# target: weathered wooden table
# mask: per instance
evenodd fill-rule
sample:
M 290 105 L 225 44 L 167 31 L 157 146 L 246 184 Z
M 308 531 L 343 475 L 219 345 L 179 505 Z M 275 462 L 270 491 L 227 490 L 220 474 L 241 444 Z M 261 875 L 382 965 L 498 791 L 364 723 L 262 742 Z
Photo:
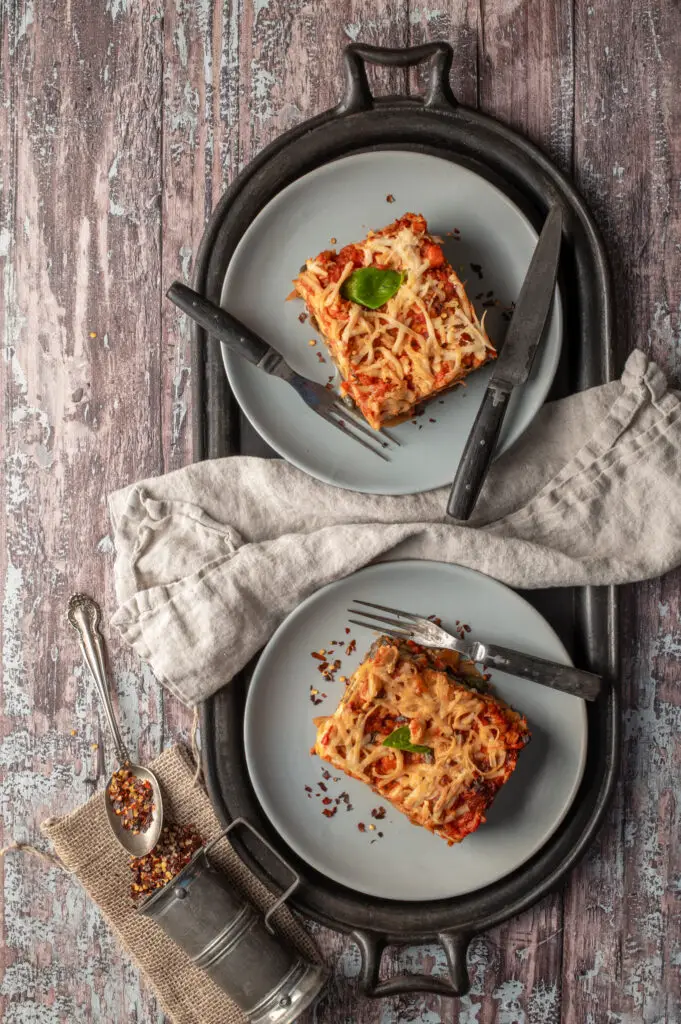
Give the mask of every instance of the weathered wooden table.
M 189 341 L 186 322 L 162 297 L 174 277 L 188 278 L 205 219 L 231 177 L 278 132 L 337 101 L 342 47 L 349 39 L 399 46 L 442 37 L 454 44 L 453 90 L 463 103 L 484 109 L 526 133 L 575 179 L 605 234 L 617 283 L 617 366 L 637 344 L 673 375 L 681 366 L 681 24 L 677 3 L 606 0 L 373 0 L 167 0 L 0 0 L 2 55 L 0 250 L 4 344 L 3 718 L 0 728 L 4 841 L 35 839 L 41 819 L 77 806 L 101 784 L 106 764 L 98 709 L 64 616 L 68 596 L 82 587 L 113 610 L 112 549 L 104 495 L 127 481 L 179 467 L 190 460 Z M 620 791 L 598 842 L 562 890 L 516 920 L 474 942 L 470 956 L 473 991 L 457 1004 L 433 996 L 371 1003 L 356 994 L 356 952 L 340 935 L 314 930 L 336 973 L 329 994 L 313 1018 L 321 1024 L 457 1021 L 461 1024 L 626 1024 L 681 1021 L 681 726 L 679 573 L 623 591 L 624 758 Z M 163 1021 L 155 1001 L 75 882 L 40 862 L 12 852 L 4 860 L 5 915 L 0 1004 L 6 1023 Z M 110 641 L 124 733 L 142 760 L 188 732 L 189 716 L 114 637 Z M 415 948 L 401 953 L 402 966 L 440 970 L 440 953 Z M 377 76 L 384 91 L 402 82 L 399 71 Z

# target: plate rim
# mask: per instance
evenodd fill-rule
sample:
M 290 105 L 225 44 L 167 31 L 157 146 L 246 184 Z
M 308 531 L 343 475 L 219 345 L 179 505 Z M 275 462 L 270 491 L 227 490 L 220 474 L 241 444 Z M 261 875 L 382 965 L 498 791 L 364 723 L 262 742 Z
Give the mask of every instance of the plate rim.
M 279 637 L 292 620 L 303 614 L 321 596 L 341 587 L 348 580 L 365 574 L 384 571 L 388 568 L 402 568 L 414 566 L 434 566 L 476 577 L 482 577 L 486 585 L 491 584 L 512 596 L 529 610 L 533 617 L 547 629 L 556 641 L 567 665 L 573 664 L 569 654 L 556 630 L 538 610 L 515 590 L 489 574 L 455 563 L 426 559 L 398 559 L 365 566 L 355 572 L 327 584 L 307 597 L 288 614 L 276 629 L 259 655 L 246 689 L 241 734 L 247 775 L 260 811 L 285 845 L 311 870 L 318 873 L 329 883 L 336 885 L 360 898 L 367 898 L 395 905 L 404 904 L 415 906 L 427 903 L 441 903 L 469 899 L 491 887 L 500 884 L 525 867 L 551 840 L 570 812 L 583 781 L 589 746 L 589 725 L 585 700 L 579 699 L 580 729 L 579 765 L 569 794 L 560 813 L 550 827 L 520 861 L 502 875 L 464 892 L 446 896 L 389 897 L 360 889 L 308 859 L 296 842 L 291 840 L 291 830 L 282 831 L 278 822 L 270 815 L 251 767 L 252 761 L 249 752 L 248 725 L 252 712 L 254 685 L 266 655 L 274 648 Z
M 284 202 L 287 195 L 342 162 L 366 160 L 395 153 L 421 161 L 425 159 L 456 166 L 459 172 L 482 183 L 494 193 L 521 218 L 537 243 L 539 233 L 526 213 L 499 186 L 458 159 L 458 154 L 439 156 L 433 153 L 418 152 L 408 148 L 389 147 L 348 153 L 327 161 L 296 178 L 273 196 L 258 212 L 239 239 L 226 267 L 220 288 L 220 305 L 222 305 L 228 279 L 252 229 L 268 211 Z M 260 425 L 243 399 L 243 394 L 238 381 L 230 370 L 230 366 L 237 366 L 239 357 L 233 354 L 221 343 L 221 359 L 230 388 L 240 410 L 260 437 L 280 456 L 300 471 L 330 486 L 353 492 L 391 496 L 410 495 L 424 493 L 450 485 L 449 476 L 443 483 L 421 489 L 413 489 L 408 481 L 398 486 L 382 486 L 378 483 L 370 487 L 357 487 L 335 479 L 321 468 L 315 472 L 305 463 L 305 459 L 280 442 L 276 433 Z M 541 385 L 542 396 L 536 410 L 523 427 L 500 445 L 492 459 L 498 458 L 520 439 L 539 413 L 555 380 L 565 341 L 565 311 L 559 274 L 556 284 L 551 319 L 556 316 L 559 335 L 555 353 L 546 375 L 546 383 Z

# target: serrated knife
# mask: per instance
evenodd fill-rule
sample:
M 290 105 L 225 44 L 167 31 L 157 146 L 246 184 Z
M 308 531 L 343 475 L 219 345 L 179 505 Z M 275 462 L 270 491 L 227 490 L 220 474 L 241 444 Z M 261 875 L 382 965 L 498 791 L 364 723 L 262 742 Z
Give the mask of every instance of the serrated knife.
M 461 521 L 468 520 L 474 508 L 490 464 L 513 389 L 525 383 L 529 376 L 536 353 L 545 332 L 553 302 L 561 244 L 563 219 L 561 207 L 553 206 L 548 214 L 533 254 L 502 349 L 495 364 L 494 370 L 464 449 L 450 493 L 447 509 L 448 516 Z

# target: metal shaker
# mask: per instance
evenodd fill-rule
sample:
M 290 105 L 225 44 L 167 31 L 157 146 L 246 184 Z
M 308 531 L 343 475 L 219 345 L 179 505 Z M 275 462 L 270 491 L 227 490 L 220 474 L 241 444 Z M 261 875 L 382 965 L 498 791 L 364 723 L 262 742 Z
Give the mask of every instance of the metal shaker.
M 326 968 L 306 961 L 285 938 L 276 933 L 269 922 L 272 915 L 287 899 L 299 883 L 299 878 L 290 866 L 246 820 L 236 819 L 218 836 L 197 851 L 181 872 L 140 904 L 139 911 L 152 920 L 202 968 L 239 1006 L 252 1024 L 289 1024 L 314 1003 L 325 984 L 329 973 Z M 263 917 L 231 884 L 224 874 L 210 862 L 208 854 L 214 846 L 239 824 L 246 827 L 284 864 L 294 877 L 294 881 Z

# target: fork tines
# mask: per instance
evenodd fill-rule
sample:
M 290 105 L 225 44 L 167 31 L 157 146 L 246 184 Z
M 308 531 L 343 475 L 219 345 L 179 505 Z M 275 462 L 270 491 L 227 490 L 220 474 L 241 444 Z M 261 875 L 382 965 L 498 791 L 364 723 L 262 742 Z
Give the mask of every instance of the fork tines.
M 365 621 L 354 619 L 349 620 L 354 624 L 371 628 L 374 623 L 381 623 L 381 632 L 399 639 L 410 639 L 415 636 L 415 632 L 422 624 L 433 625 L 429 621 L 411 613 L 373 603 L 355 599 L 355 603 L 369 608 L 373 608 L 402 617 L 398 619 L 389 618 L 370 612 L 366 612 L 359 608 L 347 609 L 352 614 L 356 614 L 364 617 Z
M 318 407 L 316 411 L 327 421 L 343 431 L 355 441 L 384 460 L 390 461 L 385 452 L 391 444 L 400 447 L 400 442 L 395 438 L 382 429 L 377 431 L 368 427 L 361 416 L 337 398 L 329 408 L 324 410 Z M 355 430 L 372 440 L 373 444 L 368 443 L 356 435 Z

